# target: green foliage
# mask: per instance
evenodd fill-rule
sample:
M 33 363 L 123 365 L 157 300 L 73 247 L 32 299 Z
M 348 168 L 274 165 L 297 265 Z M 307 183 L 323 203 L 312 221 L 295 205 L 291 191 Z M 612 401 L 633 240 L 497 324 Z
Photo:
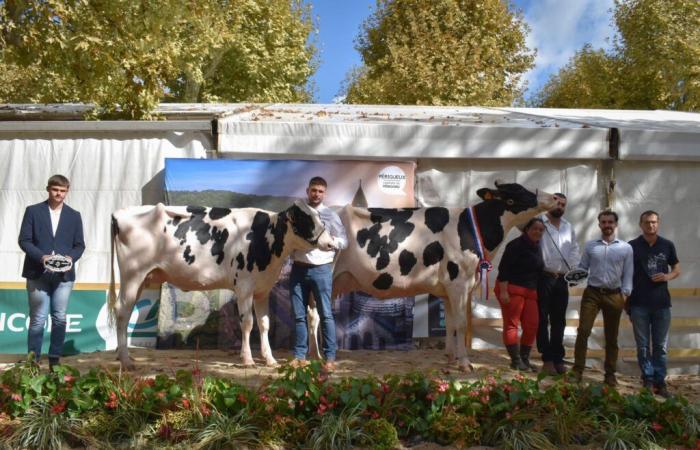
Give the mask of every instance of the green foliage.
M 359 407 L 350 409 L 346 409 L 336 414 L 330 413 L 321 415 L 319 420 L 315 422 L 313 427 L 309 432 L 307 444 L 312 450 L 349 450 L 357 443 L 362 442 L 367 440 L 367 436 L 363 430 Z
M 396 428 L 387 420 L 383 418 L 367 420 L 362 427 L 362 431 L 364 432 L 364 438 L 359 440 L 359 444 L 365 447 L 371 448 L 374 450 L 392 450 L 400 445 Z
M 300 0 L 272 0 L 264 2 L 253 0 L 202 0 L 194 2 L 179 0 L 100 0 L 91 2 L 58 0 L 16 0 L 0 2 L 0 102 L 75 102 L 94 103 L 97 107 L 95 115 L 136 119 L 151 118 L 151 113 L 160 101 L 307 101 L 310 97 L 307 83 L 316 66 L 316 49 L 309 37 L 314 30 L 309 8 Z
M 534 55 L 526 46 L 525 39 L 528 29 L 520 13 L 512 11 L 507 3 L 500 0 L 377 0 L 376 10 L 364 24 L 356 46 L 362 57 L 363 66 L 354 70 L 348 77 L 345 100 L 349 103 L 408 104 L 427 105 L 509 105 L 521 95 L 519 85 L 522 74 L 532 67 Z
M 550 107 L 612 108 L 627 109 L 666 109 L 686 111 L 700 111 L 700 11 L 697 0 L 615 0 L 614 19 L 619 34 L 611 50 L 607 52 L 586 46 L 574 55 L 567 65 L 551 78 L 534 98 L 534 103 L 539 106 Z
M 399 446 L 398 437 L 412 441 L 427 440 L 459 447 L 486 445 L 517 449 L 576 445 L 613 448 L 695 447 L 700 437 L 700 409 L 679 395 L 660 402 L 647 391 L 622 397 L 616 390 L 601 384 L 569 384 L 564 377 L 551 382 L 516 374 L 512 380 L 502 380 L 497 374 L 472 383 L 417 373 L 387 375 L 382 380 L 375 377 L 331 379 L 321 370 L 320 362 L 315 361 L 305 368 L 280 367 L 279 376 L 251 389 L 226 378 L 203 377 L 198 369 L 177 372 L 174 377 L 143 378 L 95 369 L 81 375 L 68 366 L 61 366 L 55 373 L 43 374 L 33 362 L 16 365 L 0 373 L 0 447 L 58 448 L 65 444 L 90 448 L 350 448 L 355 447 L 391 449 Z

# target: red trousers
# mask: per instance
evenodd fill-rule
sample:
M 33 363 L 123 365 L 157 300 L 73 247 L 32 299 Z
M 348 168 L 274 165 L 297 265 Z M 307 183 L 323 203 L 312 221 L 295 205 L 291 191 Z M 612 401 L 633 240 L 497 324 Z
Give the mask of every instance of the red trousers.
M 535 340 L 538 328 L 539 316 L 537 296 L 537 290 L 525 288 L 508 282 L 508 292 L 510 301 L 506 304 L 501 301 L 500 290 L 500 286 L 497 281 L 495 288 L 495 294 L 499 301 L 501 308 L 503 320 L 503 340 L 505 345 L 512 345 L 518 343 L 518 329 L 520 324 L 522 324 L 522 335 L 520 339 L 520 345 L 532 346 Z

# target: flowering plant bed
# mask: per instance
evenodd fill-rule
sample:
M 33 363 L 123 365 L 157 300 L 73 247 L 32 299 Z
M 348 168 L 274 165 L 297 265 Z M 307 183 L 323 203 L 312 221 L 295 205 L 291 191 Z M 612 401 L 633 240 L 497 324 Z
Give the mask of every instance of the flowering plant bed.
M 576 445 L 613 448 L 697 447 L 700 434 L 700 409 L 680 395 L 661 402 L 649 392 L 623 396 L 614 389 L 595 383 L 572 384 L 565 376 L 545 383 L 542 378 L 530 378 L 517 374 L 511 380 L 492 375 L 473 382 L 445 379 L 435 374 L 414 373 L 373 377 L 332 379 L 322 372 L 318 361 L 299 369 L 283 366 L 278 377 L 251 388 L 226 378 L 203 376 L 198 369 L 177 371 L 175 376 L 136 377 L 129 374 L 95 369 L 83 374 L 68 366 L 59 366 L 54 373 L 42 373 L 36 364 L 30 362 L 9 367 L 0 374 L 0 444 L 12 448 L 60 448 L 64 445 L 88 448 L 232 448 L 360 448 L 389 449 L 424 440 L 457 447 L 485 445 L 507 448 L 557 448 Z

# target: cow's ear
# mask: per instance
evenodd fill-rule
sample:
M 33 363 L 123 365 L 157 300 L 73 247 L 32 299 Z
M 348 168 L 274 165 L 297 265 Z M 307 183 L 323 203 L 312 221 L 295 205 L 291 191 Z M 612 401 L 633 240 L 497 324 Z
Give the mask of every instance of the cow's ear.
M 486 188 L 482 188 L 477 191 L 477 195 L 484 200 L 491 200 L 495 198 L 495 193 L 493 190 Z

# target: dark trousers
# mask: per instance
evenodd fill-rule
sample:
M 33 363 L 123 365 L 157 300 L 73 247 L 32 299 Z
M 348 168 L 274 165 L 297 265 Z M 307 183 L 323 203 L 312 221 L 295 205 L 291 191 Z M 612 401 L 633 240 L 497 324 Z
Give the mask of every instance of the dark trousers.
M 568 286 L 563 277 L 554 278 L 548 275 L 542 275 L 538 281 L 539 323 L 537 338 L 537 348 L 541 355 L 544 362 L 562 363 L 565 355 L 563 340 L 566 324 L 566 314 L 569 298 Z
M 613 375 L 616 371 L 618 355 L 618 336 L 620 320 L 624 305 L 624 298 L 621 292 L 606 292 L 589 286 L 585 289 L 582 297 L 578 331 L 575 346 L 575 361 L 573 370 L 582 373 L 585 366 L 588 339 L 591 333 L 597 313 L 602 310 L 604 325 L 605 347 L 605 358 L 604 367 L 606 375 Z

